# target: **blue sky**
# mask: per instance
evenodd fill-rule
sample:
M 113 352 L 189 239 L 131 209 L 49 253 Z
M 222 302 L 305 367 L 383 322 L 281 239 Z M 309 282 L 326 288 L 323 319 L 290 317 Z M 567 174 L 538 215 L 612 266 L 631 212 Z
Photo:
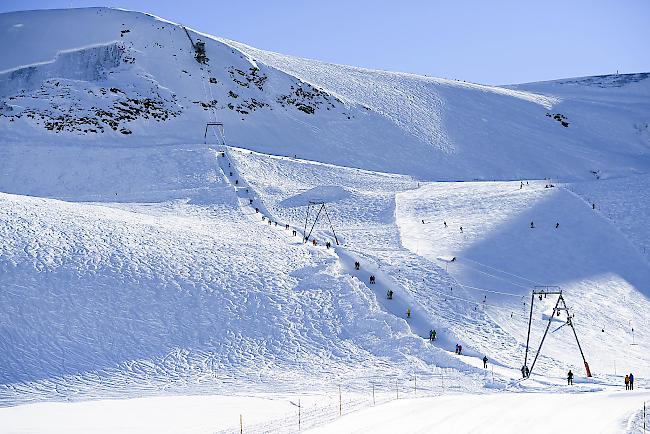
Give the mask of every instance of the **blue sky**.
M 570 0 L 565 2 L 549 1 L 506 0 L 420 1 L 347 0 L 299 1 L 290 0 L 206 1 L 197 0 L 165 1 L 138 0 L 101 2 L 80 0 L 0 0 L 0 12 L 17 10 L 93 6 L 111 6 L 148 12 L 208 33 L 233 39 L 259 48 L 332 62 L 385 70 L 402 71 L 490 84 L 506 84 L 576 76 L 650 71 L 650 0 Z

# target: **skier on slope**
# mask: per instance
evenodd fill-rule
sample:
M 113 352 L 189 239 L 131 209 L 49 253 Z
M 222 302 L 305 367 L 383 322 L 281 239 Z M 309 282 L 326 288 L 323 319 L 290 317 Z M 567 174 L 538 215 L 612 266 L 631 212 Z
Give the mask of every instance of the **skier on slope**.
M 630 389 L 629 384 L 629 376 L 627 375 L 625 375 L 624 381 L 625 385 L 625 389 L 628 390 Z
M 573 379 L 574 375 L 571 370 L 569 370 L 567 375 L 567 379 L 568 385 L 573 385 Z
M 444 227 L 447 228 L 447 224 L 446 221 L 443 221 Z
M 488 360 L 487 356 L 484 356 L 483 360 L 482 358 L 483 362 L 484 368 L 487 369 L 487 364 Z
M 535 222 L 531 221 L 530 226 L 530 228 L 534 228 L 534 223 Z

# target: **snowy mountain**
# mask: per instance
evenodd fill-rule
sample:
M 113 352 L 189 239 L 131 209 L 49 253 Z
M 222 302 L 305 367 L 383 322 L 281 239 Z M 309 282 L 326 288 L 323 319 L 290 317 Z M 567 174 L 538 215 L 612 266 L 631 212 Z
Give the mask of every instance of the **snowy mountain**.
M 309 395 L 314 404 L 341 405 L 331 393 L 340 385 L 367 405 L 370 387 L 379 394 L 420 387 L 423 393 L 514 391 L 563 391 L 567 369 L 577 372 L 577 391 L 612 391 L 621 381 L 621 372 L 635 371 L 642 386 L 650 373 L 650 232 L 647 228 L 650 157 L 650 74 L 608 75 L 504 86 L 492 86 L 331 64 L 272 53 L 204 34 L 147 14 L 104 8 L 0 13 L 0 367 L 0 405 L 6 407 L 29 402 L 205 394 L 221 394 L 238 415 L 233 394 L 256 410 L 277 399 L 277 408 L 294 410 L 296 397 Z M 521 382 L 532 288 L 560 286 L 594 378 L 584 378 L 584 366 L 565 312 L 553 317 L 553 296 L 539 298 L 532 311 L 531 345 L 536 351 L 547 323 L 552 325 L 532 377 Z M 16 432 L 40 431 L 7 408 L 0 408 L 0 418 L 18 416 Z M 195 432 L 234 427 L 222 420 Z M 194 58 L 203 41 L 207 64 Z M 307 208 L 309 201 L 326 202 L 326 209 Z M 491 371 L 483 369 L 482 356 L 489 356 Z M 452 351 L 458 342 L 465 348 L 460 356 Z M 429 342 L 429 330 L 437 329 L 437 340 Z
M 346 166 L 411 175 L 428 180 L 458 180 L 536 178 L 589 179 L 593 170 L 605 176 L 647 172 L 648 128 L 650 82 L 647 74 L 599 77 L 505 87 L 498 87 L 399 73 L 367 70 L 280 55 L 191 31 L 187 34 L 181 26 L 146 14 L 101 8 L 7 13 L 0 18 L 0 34 L 6 48 L 0 67 L 0 130 L 7 143 L 98 145 L 109 141 L 115 146 L 203 143 L 206 121 L 223 121 L 229 143 L 267 153 L 289 155 Z M 204 39 L 208 64 L 202 65 L 194 60 L 193 42 Z

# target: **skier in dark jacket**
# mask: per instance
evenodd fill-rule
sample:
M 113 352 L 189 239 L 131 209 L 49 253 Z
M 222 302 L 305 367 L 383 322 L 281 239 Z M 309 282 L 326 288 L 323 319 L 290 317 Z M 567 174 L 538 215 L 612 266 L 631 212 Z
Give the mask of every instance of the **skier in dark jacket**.
M 487 364 L 488 360 L 487 356 L 484 356 L 483 360 L 482 358 L 483 362 L 484 368 L 487 369 Z
M 631 372 L 629 375 L 629 384 L 630 390 L 634 390 L 634 376 Z
M 573 385 L 573 377 L 574 375 L 571 370 L 569 370 L 567 376 L 568 385 Z

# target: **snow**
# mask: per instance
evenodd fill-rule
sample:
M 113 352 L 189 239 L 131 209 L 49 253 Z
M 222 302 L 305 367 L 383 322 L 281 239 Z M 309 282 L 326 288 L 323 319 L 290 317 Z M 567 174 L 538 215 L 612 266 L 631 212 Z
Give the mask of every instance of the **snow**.
M 177 24 L 145 14 L 104 8 L 0 13 L 0 37 L 7 43 L 0 59 L 0 339 L 0 411 L 3 432 L 230 432 L 238 430 L 240 413 L 249 432 L 297 432 L 296 401 L 302 400 L 303 430 L 320 426 L 324 432 L 389 431 L 519 432 L 546 429 L 552 412 L 574 431 L 631 432 L 639 426 L 638 406 L 646 397 L 650 347 L 650 266 L 648 254 L 649 82 L 647 74 L 588 77 L 500 87 L 337 65 L 267 52 L 188 29 L 192 38 L 205 40 L 209 64 L 197 64 L 185 31 Z M 539 285 L 560 286 L 594 377 L 588 378 L 565 312 L 554 319 L 531 378 L 521 380 L 532 289 Z M 551 295 L 534 300 L 530 358 L 536 352 L 556 299 Z M 623 375 L 636 374 L 638 392 L 621 393 Z M 226 140 L 213 132 L 203 137 L 207 121 L 223 121 Z M 397 388 L 401 400 L 373 407 L 373 390 L 378 404 L 390 401 Z M 307 211 L 309 201 L 326 203 L 316 222 L 319 205 Z M 576 374 L 575 386 L 565 385 L 569 368 Z M 343 394 L 343 417 L 339 418 L 339 386 Z
M 485 316 L 480 323 L 454 326 L 454 331 L 468 341 L 468 345 L 510 366 L 523 366 L 523 346 L 526 340 L 526 322 L 530 305 L 530 291 L 534 285 L 559 285 L 576 317 L 574 321 L 593 372 L 613 374 L 616 361 L 619 367 L 648 375 L 646 357 L 650 337 L 643 335 L 648 328 L 649 294 L 648 280 L 650 271 L 647 263 L 637 249 L 599 213 L 564 188 L 545 188 L 548 183 L 536 181 L 521 187 L 521 182 L 429 184 L 417 190 L 398 194 L 396 216 L 404 246 L 434 262 L 442 255 L 457 257 L 445 267 L 456 282 L 447 294 L 470 309 L 476 306 Z M 575 371 L 583 372 L 582 363 L 570 330 L 565 328 L 546 343 L 543 353 L 554 355 L 553 369 L 558 376 L 570 367 Z M 549 312 L 556 299 L 549 296 L 535 310 L 533 334 L 535 349 L 545 326 L 542 311 Z M 631 346 L 633 327 L 638 345 Z M 511 341 L 506 346 L 504 332 Z M 570 364 L 556 364 L 563 359 Z M 494 324 L 488 327 L 483 320 Z M 529 228 L 531 220 L 536 228 Z
M 232 428 L 239 423 L 239 414 L 244 413 L 247 427 L 275 417 L 293 410 L 289 400 L 271 399 L 259 397 L 204 396 L 185 396 L 142 398 L 123 400 L 100 400 L 71 403 L 40 403 L 0 409 L 0 417 L 3 421 L 2 431 L 4 434 L 89 432 L 100 433 L 210 433 L 226 428 Z
M 564 432 L 618 433 L 625 432 L 640 432 L 641 426 L 634 418 L 642 409 L 642 402 L 648 397 L 648 393 L 601 392 L 588 394 L 567 394 L 561 395 L 541 393 L 525 394 L 456 395 L 410 400 L 400 400 L 345 416 L 333 423 L 307 432 L 316 434 L 340 432 L 359 433 L 390 433 L 399 430 L 405 432 L 506 433 L 542 433 L 558 429 Z
M 617 84 L 606 88 L 595 85 L 571 85 L 564 81 L 506 87 L 487 86 L 459 81 L 335 65 L 263 51 L 234 42 L 191 31 L 192 39 L 205 39 L 209 65 L 201 65 L 194 60 L 190 42 L 181 26 L 146 14 L 103 8 L 19 12 L 0 14 L 0 35 L 11 49 L 1 57 L 0 72 L 0 130 L 7 144 L 101 145 L 107 141 L 120 146 L 203 143 L 206 121 L 223 121 L 229 144 L 270 154 L 293 155 L 310 160 L 377 171 L 410 175 L 425 180 L 482 180 L 532 178 L 591 179 L 591 170 L 599 170 L 607 177 L 644 173 L 648 168 L 648 79 L 641 73 L 626 78 L 596 77 L 591 81 Z M 566 128 L 549 115 L 564 115 L 570 124 Z M 210 143 L 219 143 L 219 138 L 209 137 Z

